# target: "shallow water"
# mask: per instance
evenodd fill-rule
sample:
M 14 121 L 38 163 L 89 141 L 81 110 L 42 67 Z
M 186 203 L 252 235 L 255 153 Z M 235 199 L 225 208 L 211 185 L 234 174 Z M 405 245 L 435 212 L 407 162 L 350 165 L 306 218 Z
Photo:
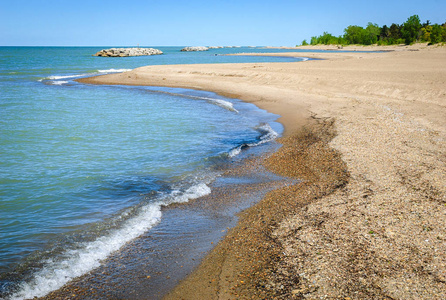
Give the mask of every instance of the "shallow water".
M 257 148 L 259 153 L 272 150 L 267 144 L 281 133 L 282 126 L 273 121 L 278 117 L 236 99 L 228 99 L 212 93 L 168 88 L 81 85 L 72 80 L 79 77 L 120 71 L 151 64 L 245 62 L 264 61 L 296 61 L 289 58 L 239 57 L 214 55 L 244 51 L 263 51 L 252 48 L 216 49 L 208 52 L 194 53 L 179 52 L 180 47 L 158 47 L 166 53 L 160 56 L 125 58 L 103 58 L 90 56 L 102 48 L 14 47 L 0 47 L 0 54 L 0 198 L 0 295 L 5 296 L 15 290 L 15 298 L 42 296 L 72 279 L 100 266 L 102 261 L 134 239 L 149 232 L 163 217 L 162 208 L 172 203 L 184 202 L 211 193 L 210 185 L 220 175 L 219 166 L 229 163 L 237 156 L 243 158 L 242 147 Z
M 218 177 L 211 185 L 212 193 L 184 204 L 164 207 L 162 221 L 144 234 L 123 246 L 120 250 L 113 253 L 97 268 L 91 272 L 74 280 L 55 293 L 50 294 L 48 299 L 62 299 L 66 298 L 75 299 L 160 299 L 198 266 L 204 255 L 209 252 L 237 221 L 237 213 L 251 206 L 261 200 L 265 195 L 269 191 L 294 182 L 268 172 L 251 159 L 247 162 L 236 158 L 231 161 L 230 173 Z M 241 156 L 250 156 L 258 149 L 248 149 Z

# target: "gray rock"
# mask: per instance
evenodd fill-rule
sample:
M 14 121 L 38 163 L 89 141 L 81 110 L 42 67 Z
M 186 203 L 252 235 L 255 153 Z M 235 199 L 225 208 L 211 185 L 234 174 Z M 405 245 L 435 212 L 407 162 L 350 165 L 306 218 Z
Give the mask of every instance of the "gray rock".
M 109 49 L 104 49 L 94 54 L 94 56 L 109 57 L 124 57 L 135 56 L 156 55 L 163 54 L 163 52 L 157 49 L 151 48 L 113 48 Z
M 191 51 L 206 51 L 210 49 L 208 47 L 200 46 L 196 46 L 194 47 L 186 47 L 181 50 L 182 51 L 190 52 Z

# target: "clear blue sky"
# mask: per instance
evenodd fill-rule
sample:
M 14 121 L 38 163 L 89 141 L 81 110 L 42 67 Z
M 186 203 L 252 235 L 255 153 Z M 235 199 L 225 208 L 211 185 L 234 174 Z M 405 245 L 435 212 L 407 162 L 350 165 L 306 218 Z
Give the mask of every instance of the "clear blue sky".
M 366 26 L 369 21 L 381 25 L 402 24 L 411 15 L 418 14 L 422 22 L 429 20 L 433 23 L 446 23 L 446 0 L 397 0 L 357 0 L 353 1 L 341 0 L 298 1 L 286 0 L 222 0 L 218 1 L 190 0 L 185 1 L 155 0 L 0 0 L 0 46 L 119 46 L 204 45 L 255 45 L 292 46 L 301 43 L 303 39 L 309 39 L 326 31 L 335 35 L 343 35 L 343 29 L 349 25 Z

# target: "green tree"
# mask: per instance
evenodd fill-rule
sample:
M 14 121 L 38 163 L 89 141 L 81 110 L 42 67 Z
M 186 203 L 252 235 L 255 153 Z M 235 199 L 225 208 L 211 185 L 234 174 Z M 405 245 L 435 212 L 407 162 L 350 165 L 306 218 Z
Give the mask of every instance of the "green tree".
M 398 40 L 402 38 L 401 33 L 401 26 L 397 24 L 393 23 L 390 27 L 389 29 L 390 33 L 389 39 L 389 43 L 394 44 L 398 42 Z
M 363 27 L 358 26 L 354 25 L 351 25 L 344 29 L 344 39 L 346 40 L 347 44 L 361 44 L 363 39 Z
M 307 46 L 308 44 L 307 40 L 305 39 L 303 40 L 301 45 L 303 46 Z
M 389 27 L 385 25 L 381 28 L 376 24 L 369 22 L 366 28 L 360 27 L 362 26 L 351 25 L 344 29 L 344 35 L 337 37 L 325 32 L 321 35 L 311 37 L 310 45 L 325 44 L 339 44 L 343 45 L 354 44 L 361 44 L 368 45 L 378 43 L 379 45 L 390 44 L 399 44 L 403 43 L 410 44 L 419 40 L 435 43 L 442 42 L 446 42 L 446 23 L 441 25 L 435 24 L 431 24 L 429 20 L 422 24 L 418 15 L 414 15 L 409 17 L 406 22 L 400 25 L 394 23 Z M 306 44 L 307 40 L 303 40 L 302 45 Z
M 367 45 L 376 44 L 378 40 L 378 38 L 380 34 L 380 27 L 376 24 L 369 22 L 367 27 L 366 28 L 363 33 L 362 44 Z
M 431 27 L 430 36 L 430 42 L 433 44 L 439 43 L 443 41 L 443 37 L 442 37 L 444 29 L 443 27 L 437 24 L 435 24 L 432 26 L 428 25 Z
M 390 32 L 390 28 L 386 25 L 385 25 L 381 28 L 380 33 L 380 40 L 388 40 L 388 37 L 389 39 L 391 33 Z
M 418 38 L 419 37 L 419 33 L 422 27 L 419 16 L 418 15 L 414 15 L 410 17 L 409 17 L 407 21 L 404 23 L 402 25 L 401 31 L 403 39 L 404 39 L 406 44 L 411 44 L 415 42 Z
M 446 23 L 445 23 L 441 26 L 442 28 L 442 42 L 446 42 Z
M 318 38 L 316 36 L 312 36 L 314 37 L 311 37 L 310 44 L 313 45 L 317 45 L 318 43 Z
M 426 42 L 430 42 L 431 40 L 431 35 L 433 28 L 433 26 L 429 25 L 427 25 L 422 28 L 421 29 L 421 37 L 420 37 L 422 41 Z
M 319 43 L 326 45 L 335 44 L 337 44 L 338 39 L 334 36 L 331 34 L 327 32 L 324 32 L 322 36 L 319 37 Z

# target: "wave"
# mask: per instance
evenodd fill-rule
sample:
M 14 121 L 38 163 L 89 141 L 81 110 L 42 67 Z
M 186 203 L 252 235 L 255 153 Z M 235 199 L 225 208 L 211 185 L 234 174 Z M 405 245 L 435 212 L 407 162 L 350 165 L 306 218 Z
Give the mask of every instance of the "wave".
M 43 269 L 36 273 L 31 281 L 21 284 L 18 293 L 12 295 L 11 300 L 21 299 L 25 299 L 44 296 L 50 292 L 60 288 L 65 284 L 74 278 L 82 275 L 98 267 L 101 261 L 112 253 L 120 248 L 126 243 L 142 234 L 149 229 L 159 221 L 161 217 L 161 204 L 151 204 L 142 208 L 140 213 L 134 218 L 129 220 L 122 228 L 107 236 L 103 236 L 92 242 L 81 245 L 80 249 L 70 250 L 63 255 L 65 259 L 57 261 L 51 259 L 46 261 Z
M 233 103 L 230 102 L 225 100 L 207 97 L 200 96 L 196 95 L 192 95 L 184 93 L 179 93 L 168 91 L 158 90 L 157 92 L 163 93 L 171 95 L 179 96 L 188 98 L 201 100 L 205 100 L 213 104 L 215 104 L 230 111 L 238 113 L 240 112 L 238 110 L 234 108 Z M 148 88 L 152 91 L 154 89 Z
M 179 93 L 165 92 L 165 93 L 173 95 L 178 95 L 183 97 L 187 97 L 195 99 L 205 100 L 211 103 L 215 104 L 232 112 L 239 113 L 239 111 L 233 107 L 233 103 L 225 100 L 207 97 L 192 95 L 183 94 Z M 60 76 L 51 76 L 43 78 L 37 81 L 41 82 L 44 81 L 52 85 L 61 85 L 69 83 L 69 82 L 65 80 L 60 79 L 70 79 L 82 77 L 91 76 L 95 74 L 94 72 L 89 74 L 68 75 Z M 130 71 L 133 69 L 116 69 L 112 68 L 112 69 L 97 70 L 96 73 L 98 74 L 117 73 Z
M 68 75 L 58 76 L 56 75 L 43 78 L 38 80 L 40 82 L 48 80 L 53 80 L 68 79 L 77 78 L 89 75 L 87 74 L 80 74 L 76 75 Z
M 51 80 L 53 80 L 53 84 L 58 85 L 66 83 L 66 81 L 62 83 L 57 83 L 57 81 L 65 79 L 71 79 L 90 76 L 97 74 L 119 73 L 122 72 L 130 71 L 133 69 L 115 69 L 111 68 L 113 69 L 97 70 L 91 73 L 78 74 L 72 75 L 55 75 L 42 78 L 37 81 L 41 82 Z
M 263 135 L 259 138 L 260 140 L 256 143 L 253 145 L 255 146 L 271 141 L 277 138 L 280 135 L 275 131 L 273 130 L 269 124 L 265 123 L 262 124 L 256 128 L 259 132 L 263 133 Z
M 193 96 L 195 97 L 193 98 L 206 100 L 219 106 L 233 112 L 239 113 L 240 112 L 233 107 L 233 103 L 221 99 L 217 99 L 205 97 L 203 97 Z
M 114 73 L 125 72 L 133 70 L 131 69 L 115 69 L 111 68 L 113 69 L 102 70 L 98 70 L 97 72 L 102 73 Z
M 271 141 L 276 139 L 279 135 L 277 132 L 272 129 L 270 125 L 266 123 L 262 123 L 262 124 L 256 127 L 255 129 L 262 134 L 260 136 L 255 142 L 249 143 L 244 143 L 230 150 L 229 154 L 228 152 L 229 157 L 234 157 L 241 153 L 242 150 L 249 147 L 254 147 Z
M 61 81 L 49 81 L 49 84 L 54 85 L 59 85 L 68 84 L 69 82 L 70 81 L 65 81 L 59 80 Z
M 239 146 L 235 148 L 230 151 L 228 155 L 230 156 L 228 157 L 234 157 L 241 153 L 241 152 L 243 148 L 242 146 Z
M 138 237 L 146 232 L 160 221 L 162 216 L 161 208 L 172 203 L 181 203 L 210 194 L 211 190 L 206 183 L 202 182 L 193 185 L 184 191 L 177 189 L 155 202 L 141 207 L 137 215 L 128 220 L 118 229 L 113 231 L 107 235 L 102 236 L 91 242 L 86 242 L 76 245 L 76 249 L 67 250 L 59 259 L 53 258 L 43 262 L 44 267 L 33 275 L 31 280 L 21 283 L 17 288 L 18 292 L 15 293 L 8 298 L 10 300 L 27 299 L 31 299 L 35 297 L 42 297 L 53 291 L 58 289 L 73 279 L 87 273 L 100 266 L 101 262 L 113 253 L 130 241 Z
M 180 190 L 175 190 L 171 192 L 171 196 L 175 203 L 182 203 L 187 202 L 191 199 L 196 199 L 210 194 L 211 190 L 209 186 L 208 187 L 205 183 L 202 183 L 195 185 L 186 190 L 183 194 Z

